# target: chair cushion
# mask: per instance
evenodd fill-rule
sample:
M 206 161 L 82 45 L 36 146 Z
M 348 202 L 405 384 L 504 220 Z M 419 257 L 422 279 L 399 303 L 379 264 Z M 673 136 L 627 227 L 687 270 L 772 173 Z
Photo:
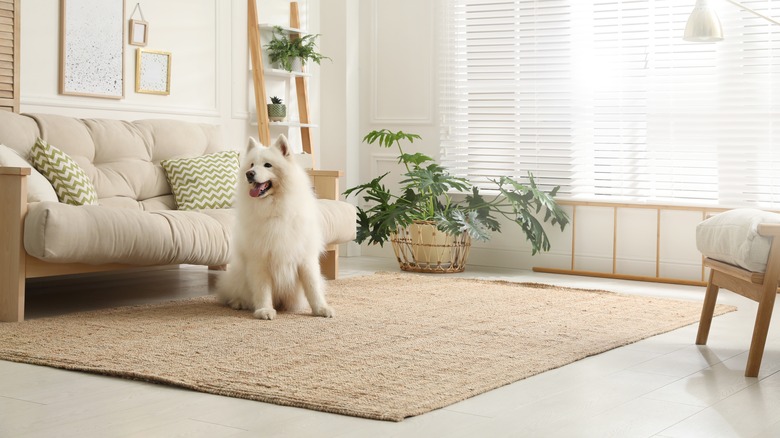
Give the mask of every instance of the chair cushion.
M 696 242 L 698 250 L 706 257 L 721 261 L 738 266 L 753 272 L 765 272 L 771 243 L 771 238 L 758 235 L 758 225 L 764 223 L 780 223 L 780 214 L 772 213 L 754 209 L 735 209 L 714 216 L 700 223 L 696 230 Z
M 65 153 L 53 146 L 38 138 L 30 153 L 30 158 L 36 169 L 50 182 L 58 196 L 60 202 L 72 205 L 92 205 L 97 204 L 97 194 L 91 180 L 77 163 Z
M 58 202 L 57 195 L 49 181 L 26 160 L 22 157 L 14 150 L 4 145 L 0 145 L 0 166 L 30 168 L 32 173 L 28 176 L 27 187 L 27 202 L 41 202 L 45 201 Z
M 236 176 L 239 169 L 238 151 L 224 151 L 198 157 L 162 160 L 160 164 L 165 171 L 176 201 L 179 210 L 213 209 L 228 208 L 232 207 L 236 183 Z

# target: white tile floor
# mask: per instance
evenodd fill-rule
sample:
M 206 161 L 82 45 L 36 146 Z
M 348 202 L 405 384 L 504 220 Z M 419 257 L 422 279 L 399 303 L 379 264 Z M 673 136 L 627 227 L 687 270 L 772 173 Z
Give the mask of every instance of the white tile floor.
M 712 437 L 780 437 L 780 315 L 773 321 L 759 379 L 743 377 L 756 304 L 724 290 L 718 302 L 736 305 L 740 310 L 714 319 L 708 347 L 694 346 L 695 324 L 568 365 L 399 423 L 368 420 L 211 395 L 159 385 L 0 361 L 0 437 L 256 437 L 260 436 L 375 437 Z M 218 274 L 194 267 L 109 277 L 97 276 L 60 281 L 38 280 L 29 287 L 28 319 L 78 310 L 167 300 L 206 294 Z M 470 266 L 464 276 L 538 282 L 701 301 L 703 288 L 543 274 L 503 269 Z M 360 275 L 380 270 L 398 270 L 392 260 L 362 257 L 341 259 L 341 276 Z

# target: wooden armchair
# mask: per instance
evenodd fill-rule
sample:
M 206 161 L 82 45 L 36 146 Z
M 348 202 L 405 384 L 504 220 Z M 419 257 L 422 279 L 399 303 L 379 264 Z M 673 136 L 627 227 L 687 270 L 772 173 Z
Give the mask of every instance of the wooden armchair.
M 778 277 L 780 277 L 780 238 L 780 224 L 759 224 L 758 233 L 762 236 L 773 238 L 765 272 L 752 272 L 733 265 L 705 257 L 704 265 L 711 268 L 696 341 L 696 345 L 704 345 L 707 341 L 719 289 L 724 288 L 758 302 L 758 309 L 753 332 L 745 374 L 748 377 L 757 377 L 761 363 L 778 287 Z

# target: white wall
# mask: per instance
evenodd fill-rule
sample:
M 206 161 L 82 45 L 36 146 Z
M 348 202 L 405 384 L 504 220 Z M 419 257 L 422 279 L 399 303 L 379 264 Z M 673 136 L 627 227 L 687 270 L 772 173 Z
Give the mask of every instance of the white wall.
M 226 146 L 233 148 L 242 148 L 248 135 L 256 135 L 256 127 L 250 126 L 248 118 L 254 106 L 254 98 L 249 87 L 246 16 L 247 5 L 245 0 L 204 0 L 126 1 L 125 26 L 138 2 L 141 6 L 149 28 L 147 49 L 171 52 L 171 93 L 167 96 L 135 93 L 135 59 L 137 46 L 125 45 L 125 98 L 120 100 L 60 95 L 58 91 L 59 75 L 59 0 L 24 0 L 22 5 L 21 44 L 21 111 L 62 114 L 80 117 L 133 120 L 147 118 L 171 118 L 221 125 Z M 258 0 L 259 22 L 289 25 L 288 0 Z M 318 0 L 300 2 L 302 25 L 317 24 Z M 310 103 L 312 115 L 316 121 L 319 114 L 318 79 L 310 82 Z
M 406 151 L 421 152 L 433 157 L 438 157 L 439 143 L 436 110 L 435 65 L 436 61 L 435 40 L 435 13 L 433 0 L 371 0 L 361 2 L 360 17 L 360 56 L 361 138 L 370 131 L 384 128 L 418 134 L 423 138 Z M 392 172 L 384 181 L 391 184 L 397 182 L 403 170 L 397 163 L 397 150 L 360 143 L 360 181 L 365 182 L 387 172 Z M 362 253 L 367 255 L 395 257 L 389 244 L 383 247 L 375 246 L 364 246 Z
M 339 183 L 342 188 L 354 186 L 360 182 L 360 115 L 362 111 L 359 82 L 360 78 L 360 0 L 329 0 L 324 3 L 319 15 L 321 36 L 320 43 L 321 52 L 332 58 L 332 61 L 323 61 L 319 77 L 321 85 L 321 149 L 324 153 L 320 157 L 320 168 L 325 169 L 340 170 L 344 173 Z M 342 246 L 341 255 L 360 255 L 360 249 L 356 244 L 352 243 Z

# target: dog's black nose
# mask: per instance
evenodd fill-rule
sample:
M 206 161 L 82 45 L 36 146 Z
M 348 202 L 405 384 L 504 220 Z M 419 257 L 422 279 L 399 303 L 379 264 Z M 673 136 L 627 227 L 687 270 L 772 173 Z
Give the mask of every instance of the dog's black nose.
M 246 172 L 246 177 L 248 181 L 249 182 L 254 182 L 254 178 L 256 174 L 253 170 L 251 170 Z

